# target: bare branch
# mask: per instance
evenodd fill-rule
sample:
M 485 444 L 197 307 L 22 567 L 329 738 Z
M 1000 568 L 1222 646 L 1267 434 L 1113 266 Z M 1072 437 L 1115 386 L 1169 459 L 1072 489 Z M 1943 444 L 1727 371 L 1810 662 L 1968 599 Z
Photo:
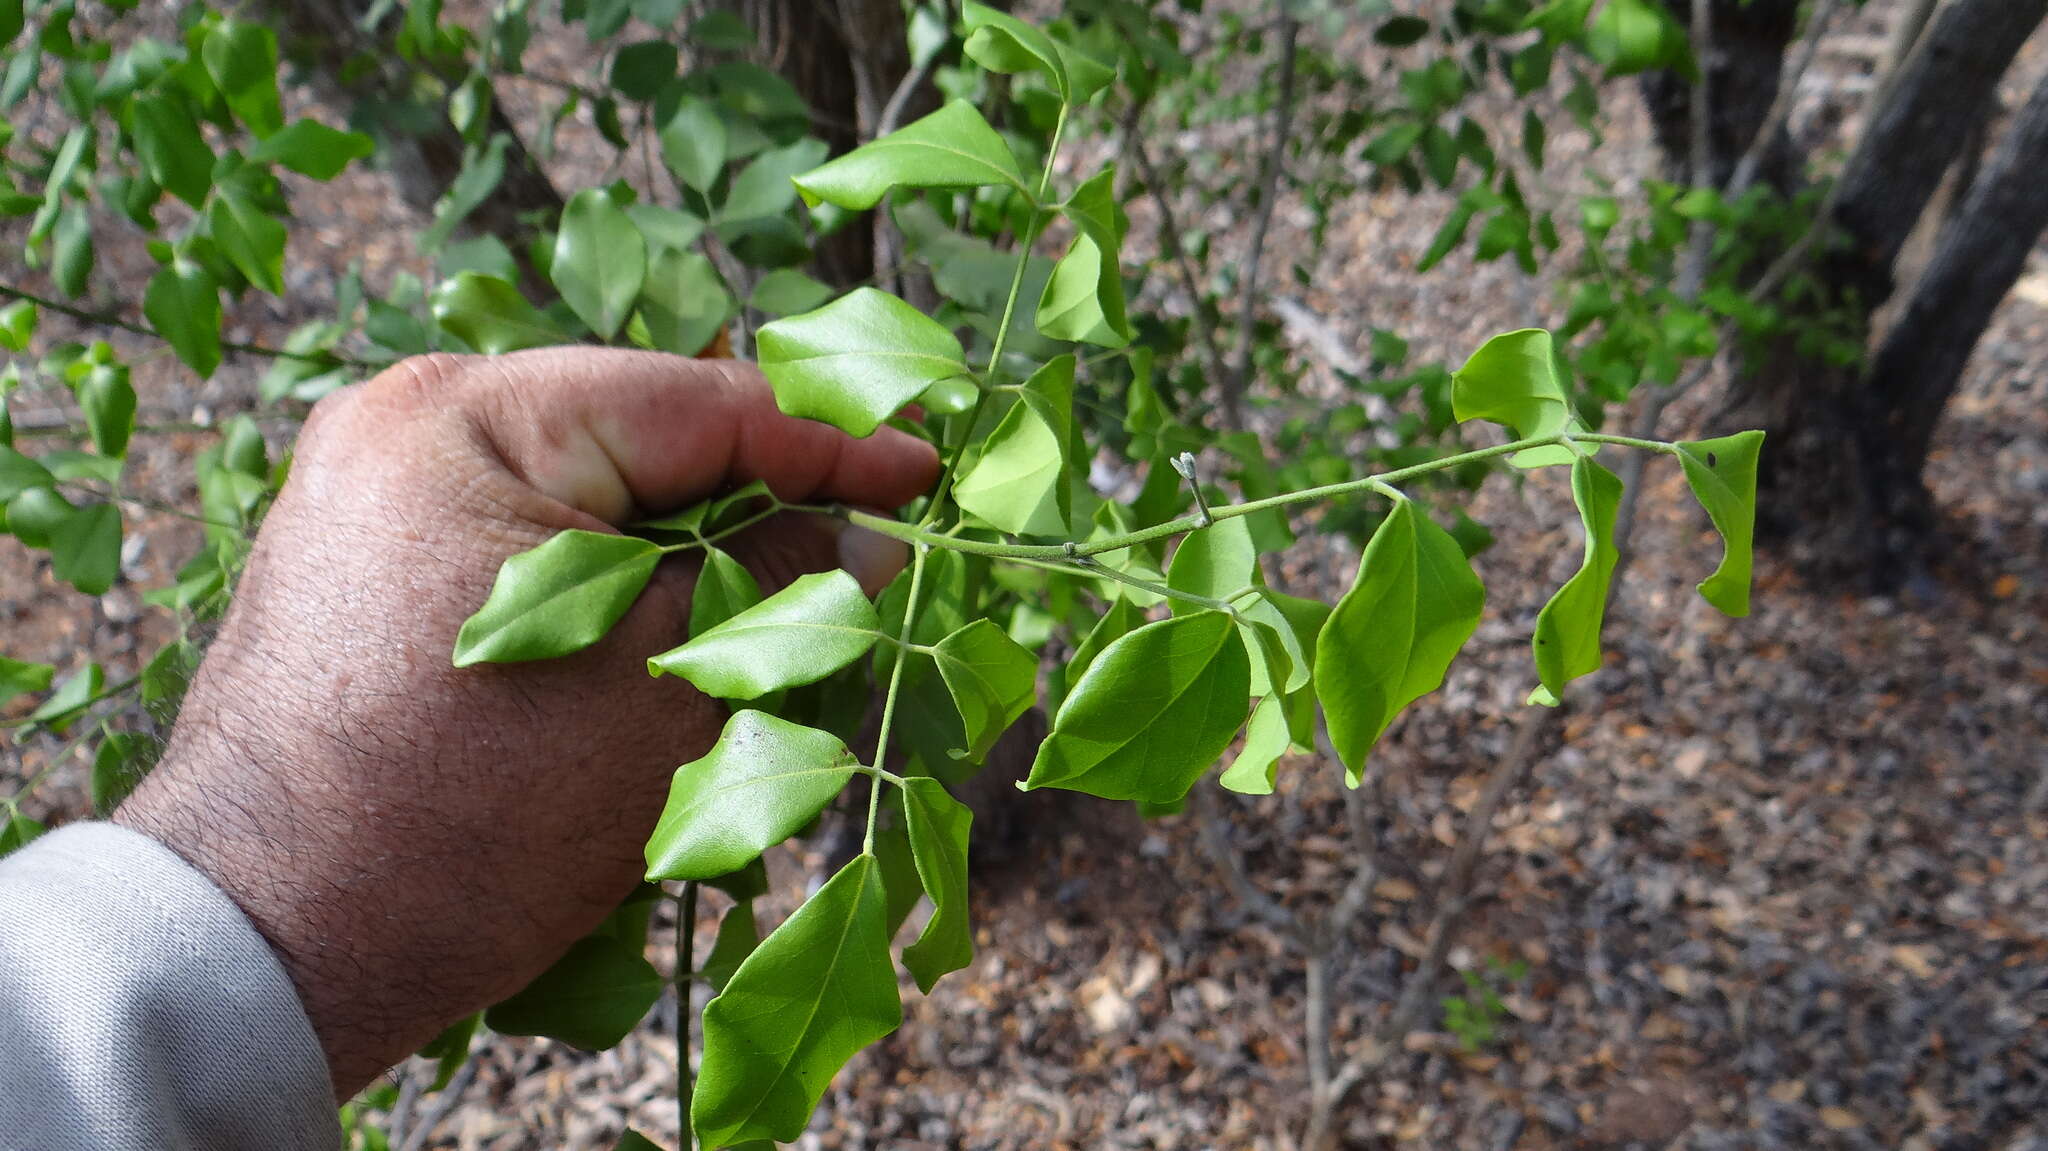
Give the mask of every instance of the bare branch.
M 1218 805 L 1212 788 L 1202 786 L 1195 789 L 1199 836 L 1205 850 L 1223 874 L 1234 895 L 1246 909 L 1279 931 L 1290 941 L 1306 950 L 1310 935 L 1299 917 L 1269 896 L 1252 883 L 1241 859 L 1230 846 L 1226 838 L 1227 818 Z
M 1690 114 L 1691 141 L 1690 178 L 1694 186 L 1709 187 L 1713 182 L 1711 129 L 1712 109 L 1711 74 L 1714 49 L 1711 0 L 1691 0 L 1691 37 L 1698 75 L 1693 87 Z M 1702 218 L 1692 222 L 1687 249 L 1679 269 L 1675 289 L 1680 298 L 1689 301 L 1697 297 L 1704 283 L 1716 228 L 1710 220 Z
M 168 343 L 168 339 L 152 327 L 126 320 L 115 314 L 95 312 L 50 299 L 7 284 L 0 284 L 0 298 L 20 300 L 32 303 L 42 310 L 63 315 L 89 325 L 126 331 Z M 219 345 L 223 351 L 314 363 L 360 368 L 371 368 L 379 366 L 330 352 L 295 352 L 256 344 L 222 340 Z
M 1144 105 L 1135 102 L 1126 114 L 1123 128 L 1134 160 L 1159 214 L 1159 242 L 1164 253 L 1173 261 L 1185 291 L 1189 294 L 1193 311 L 1193 326 L 1201 336 L 1212 380 L 1226 380 L 1228 363 L 1214 333 L 1213 327 L 1202 313 L 1202 298 L 1168 195 L 1136 129 Z
M 1222 407 L 1227 422 L 1232 429 L 1242 428 L 1242 397 L 1249 383 L 1252 360 L 1259 274 L 1265 242 L 1277 201 L 1279 183 L 1294 111 L 1299 23 L 1283 6 L 1280 23 L 1279 87 L 1271 139 L 1264 159 L 1259 188 L 1260 200 L 1242 269 L 1234 369 L 1222 381 Z

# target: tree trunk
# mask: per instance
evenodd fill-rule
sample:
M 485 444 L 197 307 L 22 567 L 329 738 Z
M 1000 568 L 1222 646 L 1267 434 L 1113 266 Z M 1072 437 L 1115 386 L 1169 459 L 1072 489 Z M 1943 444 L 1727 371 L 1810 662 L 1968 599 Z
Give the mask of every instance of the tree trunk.
M 1888 498 L 1877 510 L 1890 538 L 1884 544 L 1894 555 L 1909 552 L 1934 526 L 1922 475 L 1935 426 L 1992 314 L 2019 278 L 2034 243 L 2048 226 L 2048 196 L 2041 195 L 2040 174 L 2048 163 L 2048 80 L 2042 81 L 2020 112 L 1939 239 L 1935 256 L 1912 289 L 1858 392 L 1865 402 L 1867 485 Z
M 1711 108 L 1709 131 L 1712 185 L 1724 188 L 1737 160 L 1755 138 L 1776 99 L 1787 49 L 1799 28 L 1800 0 L 1713 0 L 1712 13 L 1714 43 L 1706 58 L 1698 62 L 1707 74 Z M 1651 116 L 1653 130 L 1674 179 L 1698 184 L 1698 176 L 1685 170 L 1691 149 L 1692 82 L 1674 72 L 1660 71 L 1643 74 L 1640 86 Z M 1757 179 L 1764 184 L 1787 192 L 1801 183 L 1800 162 L 1788 135 L 1781 128 L 1763 156 Z M 1666 5 L 1682 25 L 1690 25 L 1690 0 L 1666 0 Z
M 2048 12 L 2048 0 L 1959 0 L 1941 9 L 1877 106 L 1846 168 L 1811 271 L 1811 291 L 1781 304 L 1815 319 L 1848 317 L 1852 337 L 1867 338 L 1872 315 L 1893 291 L 1894 263 L 1935 192 L 1971 137 L 1971 127 L 1994 113 L 1996 85 L 2023 43 Z M 1898 509 L 1926 509 L 1917 463 L 1905 477 L 1887 463 L 1895 415 L 1866 393 L 1862 366 L 1829 363 L 1785 338 L 1734 384 L 1722 420 L 1730 426 L 1761 427 L 1769 434 L 1760 480 L 1759 532 L 1792 544 L 1791 557 L 1820 582 L 1885 587 L 1908 577 L 1917 561 L 1898 544 L 1927 537 L 1919 527 L 1889 527 Z M 1988 306 L 1965 337 L 1958 327 L 1949 337 L 1971 347 L 1989 312 Z M 1931 427 L 1937 413 L 1916 416 Z

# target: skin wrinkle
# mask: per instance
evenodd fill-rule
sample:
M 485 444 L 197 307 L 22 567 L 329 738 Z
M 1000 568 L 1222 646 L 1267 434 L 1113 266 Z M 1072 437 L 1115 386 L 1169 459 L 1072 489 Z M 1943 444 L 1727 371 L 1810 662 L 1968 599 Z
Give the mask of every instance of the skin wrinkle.
M 343 1097 L 453 1021 L 524 986 L 632 890 L 674 766 L 709 749 L 726 711 L 675 678 L 649 679 L 644 660 L 683 637 L 697 562 L 668 560 L 610 637 L 585 651 L 542 663 L 452 668 L 455 631 L 488 594 L 501 561 L 567 527 L 612 530 L 584 509 L 594 488 L 555 489 L 552 477 L 612 473 L 611 488 L 677 507 L 760 476 L 787 495 L 897 507 L 936 479 L 932 448 L 895 431 L 861 441 L 781 415 L 752 369 L 582 347 L 501 357 L 417 359 L 315 405 L 289 481 L 267 518 L 221 632 L 196 678 L 162 764 L 114 816 L 184 855 L 241 905 L 293 974 Z M 836 562 L 839 521 L 780 515 L 732 538 L 729 550 L 770 589 Z M 557 469 L 535 459 L 554 452 L 576 457 Z

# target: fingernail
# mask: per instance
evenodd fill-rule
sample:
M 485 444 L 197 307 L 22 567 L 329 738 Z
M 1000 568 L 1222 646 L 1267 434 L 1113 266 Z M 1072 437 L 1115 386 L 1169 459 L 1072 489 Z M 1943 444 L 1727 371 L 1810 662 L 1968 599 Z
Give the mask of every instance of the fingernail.
M 877 594 L 908 564 L 909 547 L 906 543 L 858 526 L 848 525 L 838 535 L 837 546 L 841 566 L 855 577 L 870 596 Z

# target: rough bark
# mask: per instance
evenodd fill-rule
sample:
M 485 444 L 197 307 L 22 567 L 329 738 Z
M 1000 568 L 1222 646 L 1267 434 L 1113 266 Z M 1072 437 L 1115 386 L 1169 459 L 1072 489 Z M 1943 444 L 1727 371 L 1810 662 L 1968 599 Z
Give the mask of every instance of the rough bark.
M 1819 360 L 1787 337 L 1737 380 L 1720 421 L 1731 427 L 1762 427 L 1770 436 L 1760 477 L 1759 531 L 1787 545 L 1790 557 L 1820 582 L 1887 589 L 1919 572 L 1930 518 L 1916 464 L 1908 474 L 1889 462 L 1894 418 L 1879 398 L 1867 394 L 1864 370 Z M 1853 334 L 1868 333 L 1872 316 L 1893 291 L 1894 263 L 1949 169 L 1961 157 L 1976 125 L 1996 113 L 1996 83 L 2048 9 L 2048 0 L 1959 0 L 1941 9 L 1887 88 L 1843 174 L 1820 249 L 1811 261 L 1809 292 L 1780 305 L 1849 319 Z M 1938 411 L 1910 417 L 1932 427 Z M 1983 324 L 1980 317 L 1964 346 L 1972 345 Z M 1958 329 L 1946 338 L 1964 341 Z
M 1777 94 L 1786 51 L 1799 29 L 1799 0 L 1714 0 L 1713 11 L 1714 46 L 1709 58 L 1699 61 L 1706 72 L 1712 96 L 1709 129 L 1712 184 L 1725 187 L 1735 163 L 1763 126 Z M 1693 84 L 1673 72 L 1646 73 L 1640 81 L 1656 138 L 1675 177 L 1695 180 L 1685 169 L 1690 150 Z M 1787 134 L 1781 127 L 1763 154 L 1757 177 L 1761 183 L 1788 191 L 1800 183 L 1800 161 Z M 1682 24 L 1690 20 L 1688 0 L 1665 0 Z
M 2040 174 L 2048 161 L 2048 80 L 2044 80 L 2019 112 L 1938 241 L 1935 256 L 1916 283 L 1874 359 L 1861 389 L 1869 435 L 1866 484 L 1892 498 L 1881 511 L 1887 531 L 1924 536 L 1932 526 L 1930 503 L 1921 477 L 1936 423 L 1993 313 L 2019 278 L 2035 241 L 2048 226 L 2048 198 L 2040 192 Z M 1898 553 L 1913 546 L 1911 538 L 1886 541 L 1889 549 Z

